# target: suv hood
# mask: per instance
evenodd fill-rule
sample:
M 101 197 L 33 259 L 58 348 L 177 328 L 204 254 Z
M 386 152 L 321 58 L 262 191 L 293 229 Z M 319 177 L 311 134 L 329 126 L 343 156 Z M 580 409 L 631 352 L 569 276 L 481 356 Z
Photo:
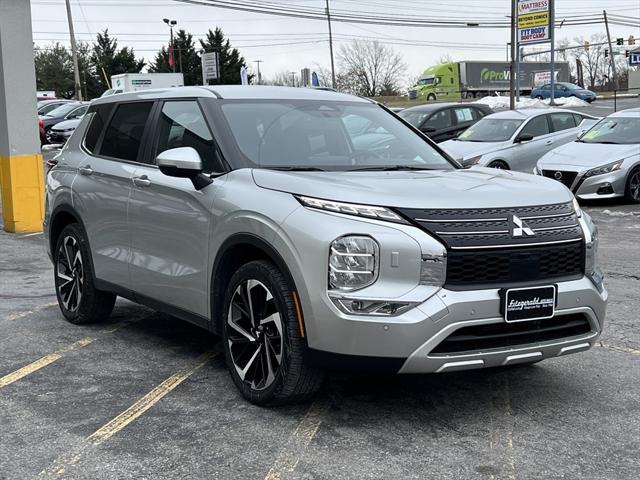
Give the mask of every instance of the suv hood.
M 345 172 L 286 172 L 264 169 L 253 169 L 254 181 L 259 187 L 318 198 L 359 204 L 406 208 L 478 208 L 528 206 L 570 202 L 574 197 L 560 182 L 540 176 L 487 168 L 475 168 L 443 171 Z
M 543 156 L 538 165 L 543 169 L 549 166 L 595 167 L 601 165 L 605 165 L 628 157 L 634 155 L 639 155 L 640 150 L 638 144 L 623 144 L 625 145 L 573 142 L 560 146 Z
M 453 140 L 449 140 L 438 145 L 441 147 L 454 158 L 465 160 L 479 155 L 483 155 L 497 151 L 512 145 L 512 141 L 500 142 L 476 142 Z

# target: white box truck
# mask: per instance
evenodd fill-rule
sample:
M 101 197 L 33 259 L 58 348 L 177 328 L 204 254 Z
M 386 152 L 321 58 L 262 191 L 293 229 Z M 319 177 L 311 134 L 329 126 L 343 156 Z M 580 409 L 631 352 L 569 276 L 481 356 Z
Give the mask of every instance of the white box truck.
M 111 76 L 111 89 L 104 92 L 102 96 L 150 89 L 174 87 L 184 86 L 184 79 L 182 73 L 125 73 Z

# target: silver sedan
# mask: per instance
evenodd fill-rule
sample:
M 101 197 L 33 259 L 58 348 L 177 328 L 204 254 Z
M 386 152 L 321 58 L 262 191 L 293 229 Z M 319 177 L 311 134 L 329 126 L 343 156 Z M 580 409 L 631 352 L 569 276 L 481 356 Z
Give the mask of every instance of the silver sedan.
M 598 118 L 569 110 L 557 109 L 528 109 L 494 113 L 483 118 L 464 132 L 457 138 L 440 144 L 447 152 L 467 166 L 483 166 L 521 171 L 531 173 L 539 159 L 546 153 L 559 146 L 572 141 L 596 122 Z
M 631 202 L 640 203 L 640 108 L 634 108 L 612 114 L 600 121 L 577 140 L 555 149 L 541 158 L 537 165 L 535 173 L 561 181 L 580 199 L 594 199 L 620 197 L 624 196 Z

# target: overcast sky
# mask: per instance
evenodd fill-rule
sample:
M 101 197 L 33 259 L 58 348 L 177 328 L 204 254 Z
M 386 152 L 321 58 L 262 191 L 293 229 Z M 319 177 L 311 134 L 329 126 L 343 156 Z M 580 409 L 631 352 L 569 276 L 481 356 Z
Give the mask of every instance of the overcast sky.
M 318 64 L 329 66 L 327 21 L 297 19 L 179 3 L 171 0 L 71 0 L 76 34 L 79 40 L 91 41 L 97 32 L 108 28 L 111 34 L 118 37 L 120 46 L 132 46 L 139 56 L 151 61 L 157 50 L 168 41 L 169 29 L 161 20 L 165 17 L 177 20 L 179 28 L 183 28 L 200 38 L 209 28 L 222 27 L 232 44 L 239 49 L 251 68 L 255 68 L 254 60 L 262 60 L 261 69 L 264 78 L 282 71 L 295 71 Z M 456 60 L 474 59 L 503 60 L 506 55 L 506 44 L 509 40 L 509 29 L 398 27 L 333 22 L 336 48 L 355 37 L 377 38 L 388 43 L 403 56 L 408 68 L 407 75 L 414 77 L 447 53 Z M 443 17 L 474 21 L 492 20 L 505 22 L 509 13 L 510 0 L 332 0 L 331 10 L 427 17 Z M 34 41 L 44 47 L 56 41 L 69 45 L 69 39 L 64 0 L 31 0 Z M 556 17 L 601 14 L 604 5 L 608 13 L 638 19 L 640 15 L 640 0 L 577 0 L 556 0 Z M 556 38 L 586 36 L 604 31 L 604 24 L 576 26 L 564 26 L 556 32 Z M 267 3 L 290 6 L 324 8 L 325 0 L 271 0 Z M 640 36 L 640 28 L 611 26 L 612 37 Z

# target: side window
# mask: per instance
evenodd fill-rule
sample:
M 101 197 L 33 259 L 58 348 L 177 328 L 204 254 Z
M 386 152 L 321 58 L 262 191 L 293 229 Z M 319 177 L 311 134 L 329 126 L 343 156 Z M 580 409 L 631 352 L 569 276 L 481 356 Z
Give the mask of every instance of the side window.
M 584 117 L 582 115 L 574 113 L 575 114 L 573 114 L 576 125 L 577 126 L 579 126 L 582 122 L 584 119 Z
M 203 171 L 209 173 L 222 172 L 224 169 L 218 156 L 213 138 L 197 102 L 193 100 L 186 101 L 168 101 L 164 103 L 158 123 L 158 139 L 156 155 L 166 150 L 181 147 L 193 147 L 199 154 L 203 163 Z
M 435 113 L 424 123 L 422 127 L 432 127 L 436 129 L 440 129 L 447 128 L 452 126 L 452 122 L 451 113 L 449 109 L 445 109 Z
M 547 115 L 538 115 L 530 120 L 523 129 L 520 134 L 531 134 L 534 138 L 539 136 L 548 134 L 549 132 L 548 124 L 547 119 Z
M 473 116 L 473 109 L 470 107 L 465 107 L 461 108 L 455 108 L 454 110 L 456 118 L 458 123 L 464 123 L 468 122 L 473 121 L 474 117 Z
M 472 112 L 473 118 L 474 120 L 478 120 L 484 117 L 486 114 L 485 112 L 477 108 L 472 108 Z
M 94 153 L 97 145 L 97 142 L 104 128 L 112 109 L 113 104 L 109 103 L 95 106 L 90 109 L 91 118 L 89 126 L 88 126 L 84 140 L 84 146 L 90 153 Z
M 553 131 L 556 132 L 568 129 L 575 128 L 576 124 L 575 119 L 573 113 L 553 113 L 550 115 L 552 127 Z
M 119 104 L 106 130 L 99 152 L 100 155 L 130 161 L 136 161 L 139 153 L 143 132 L 153 104 L 152 102 L 136 102 Z

